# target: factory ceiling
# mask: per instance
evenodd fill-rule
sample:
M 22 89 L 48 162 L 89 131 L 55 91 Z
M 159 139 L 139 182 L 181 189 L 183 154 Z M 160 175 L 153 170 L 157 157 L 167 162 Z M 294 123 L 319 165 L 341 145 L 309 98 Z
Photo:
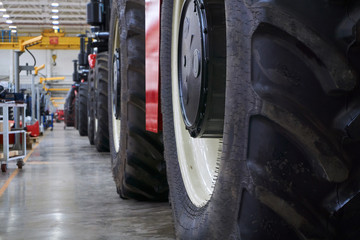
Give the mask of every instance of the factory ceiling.
M 86 23 L 86 5 L 89 0 L 63 0 L 59 1 L 49 0 L 34 0 L 26 1 L 0 0 L 0 30 L 13 30 L 12 34 L 16 34 L 19 36 L 36 36 L 48 29 L 60 29 L 60 31 L 64 31 L 68 36 L 74 36 L 80 33 L 84 33 L 90 28 Z

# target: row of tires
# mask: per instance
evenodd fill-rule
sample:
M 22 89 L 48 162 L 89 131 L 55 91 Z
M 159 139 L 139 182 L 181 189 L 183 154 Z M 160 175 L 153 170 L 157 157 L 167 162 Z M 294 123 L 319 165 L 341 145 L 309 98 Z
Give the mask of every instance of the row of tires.
M 163 119 L 163 131 L 159 135 L 145 130 L 145 0 L 120 0 L 112 2 L 108 53 L 98 54 L 95 69 L 90 72 L 88 82 L 80 85 L 78 101 L 79 112 L 78 127 L 81 135 L 87 135 L 99 151 L 110 150 L 113 175 L 119 197 L 143 200 L 171 200 L 177 237 L 181 239 L 240 239 L 244 240 L 333 239 L 360 239 L 359 155 L 360 103 L 358 52 L 358 35 L 349 22 L 360 22 L 359 2 L 334 0 L 260 0 L 162 1 L 161 10 L 160 68 L 161 108 Z M 206 101 L 203 107 L 221 112 L 221 131 L 210 138 L 193 138 L 184 117 L 190 97 L 207 98 L 208 88 L 191 89 L 187 92 L 183 90 L 191 84 L 180 78 L 187 73 L 196 82 L 199 76 L 206 75 L 205 87 L 222 81 L 221 95 L 224 103 Z M 208 46 L 201 46 L 210 57 L 200 60 L 198 48 L 189 59 L 187 46 L 206 37 Z M 207 17 L 210 25 L 199 29 Z M 191 61 L 198 64 L 188 68 Z
M 90 69 L 87 81 L 81 82 L 75 99 L 75 127 L 78 129 L 80 136 L 87 136 L 91 145 L 95 145 L 96 149 L 100 152 L 109 152 L 109 135 L 107 103 L 108 99 L 107 88 L 108 90 L 108 72 L 107 68 L 108 54 L 105 52 L 98 54 L 95 69 Z

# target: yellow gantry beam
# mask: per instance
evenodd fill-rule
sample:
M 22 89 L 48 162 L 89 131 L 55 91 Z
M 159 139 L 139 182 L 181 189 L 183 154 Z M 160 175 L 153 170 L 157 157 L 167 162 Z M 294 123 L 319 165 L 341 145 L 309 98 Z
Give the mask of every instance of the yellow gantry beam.
M 59 37 L 49 36 L 39 36 L 42 37 L 42 42 L 34 46 L 32 46 L 32 49 L 60 49 L 67 50 L 71 49 L 78 50 L 80 49 L 80 38 L 78 37 L 69 37 L 57 36 Z M 15 49 L 13 50 L 20 49 L 21 51 L 21 45 L 29 42 L 27 41 L 35 38 L 31 37 L 18 37 L 18 42 L 0 42 L 0 49 Z M 52 39 L 56 38 L 56 42 Z

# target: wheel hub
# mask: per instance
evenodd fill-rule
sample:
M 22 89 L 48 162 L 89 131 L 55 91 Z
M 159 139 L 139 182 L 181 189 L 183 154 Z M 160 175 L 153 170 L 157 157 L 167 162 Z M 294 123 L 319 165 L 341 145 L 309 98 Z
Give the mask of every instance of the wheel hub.
M 114 54 L 113 67 L 114 84 L 113 93 L 113 112 L 115 115 L 116 119 L 120 119 L 121 114 L 120 113 L 120 91 L 121 87 L 120 82 L 121 84 L 120 77 L 120 64 L 119 49 L 116 49 Z
M 178 84 L 181 109 L 184 123 L 189 133 L 192 137 L 204 137 L 217 138 L 222 137 L 224 113 L 225 91 L 225 62 L 224 53 L 218 54 L 219 49 L 225 51 L 225 36 L 222 37 L 218 34 L 224 34 L 224 19 L 214 14 L 224 9 L 218 9 L 218 5 L 205 4 L 199 0 L 187 0 L 182 9 L 179 32 L 178 53 Z M 211 24 L 209 27 L 206 19 L 211 19 Z

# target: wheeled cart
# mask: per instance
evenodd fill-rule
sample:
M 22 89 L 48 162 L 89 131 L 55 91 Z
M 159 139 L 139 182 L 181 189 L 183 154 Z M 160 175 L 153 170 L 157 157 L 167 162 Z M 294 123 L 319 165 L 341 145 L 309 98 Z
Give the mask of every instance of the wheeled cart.
M 22 128 L 10 130 L 9 125 L 9 109 L 12 108 L 14 109 L 14 112 L 18 112 L 21 117 L 23 124 L 24 124 L 26 108 L 26 104 L 8 103 L 0 103 L 0 109 L 2 109 L 2 124 L 2 128 L 0 132 L 0 135 L 2 135 L 2 149 L 0 155 L 1 169 L 2 173 L 7 171 L 7 165 L 9 161 L 17 161 L 17 165 L 20 170 L 24 164 L 23 158 L 24 159 L 26 155 L 26 131 Z M 20 111 L 16 111 L 17 108 Z M 20 124 L 17 125 L 20 126 Z
M 54 115 L 52 112 L 51 114 L 47 114 L 43 115 L 43 125 L 45 129 L 49 128 L 49 126 L 52 132 L 53 128 Z

